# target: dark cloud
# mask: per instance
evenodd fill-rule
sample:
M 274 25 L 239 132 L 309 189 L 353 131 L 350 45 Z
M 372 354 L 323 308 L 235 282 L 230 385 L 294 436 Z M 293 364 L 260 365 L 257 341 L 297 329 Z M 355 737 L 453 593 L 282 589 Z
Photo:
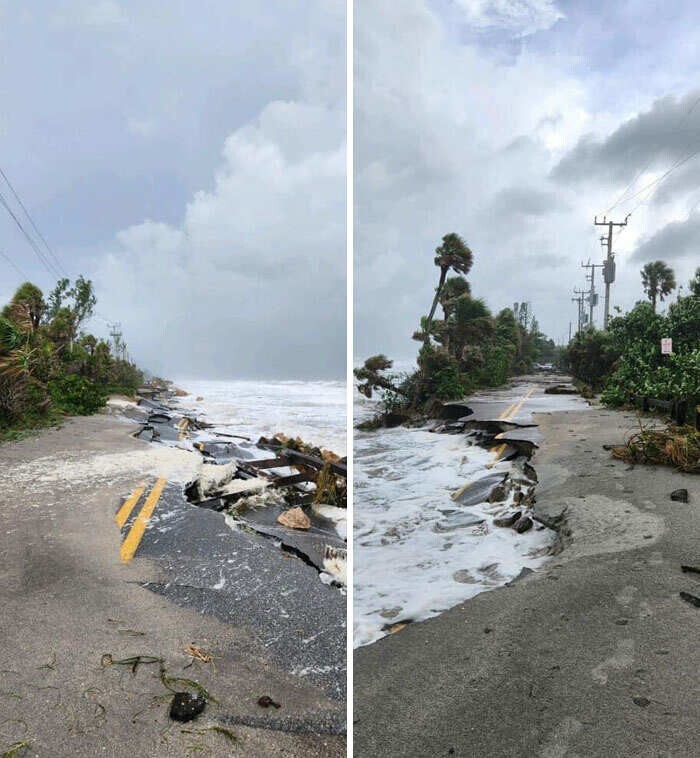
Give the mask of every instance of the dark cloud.
M 581 138 L 576 146 L 566 154 L 552 171 L 552 177 L 557 181 L 571 184 L 586 181 L 594 181 L 610 183 L 630 181 L 640 171 L 646 167 L 650 169 L 668 168 L 677 160 L 696 149 L 697 141 L 696 136 L 700 127 L 700 90 L 692 90 L 682 97 L 668 96 L 656 100 L 650 109 L 624 122 L 607 137 L 602 139 L 590 134 Z
M 641 262 L 656 260 L 674 261 L 686 258 L 700 263 L 700 213 L 694 212 L 686 220 L 672 222 L 666 225 L 641 244 L 633 254 L 632 259 Z

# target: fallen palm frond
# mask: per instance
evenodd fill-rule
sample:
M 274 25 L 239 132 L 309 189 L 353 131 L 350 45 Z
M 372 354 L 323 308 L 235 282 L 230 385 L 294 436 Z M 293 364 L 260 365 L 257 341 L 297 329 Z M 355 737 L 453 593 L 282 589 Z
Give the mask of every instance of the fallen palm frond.
M 700 431 L 691 426 L 670 426 L 663 429 L 643 429 L 631 436 L 624 445 L 612 447 L 612 457 L 631 463 L 668 465 L 673 466 L 680 471 L 688 473 L 700 473 Z

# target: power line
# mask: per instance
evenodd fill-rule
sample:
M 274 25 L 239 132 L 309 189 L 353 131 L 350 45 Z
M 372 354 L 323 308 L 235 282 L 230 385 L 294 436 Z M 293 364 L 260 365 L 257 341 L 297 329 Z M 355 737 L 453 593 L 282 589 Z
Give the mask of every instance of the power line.
M 4 171 L 0 168 L 0 174 L 10 189 L 13 195 L 24 212 L 32 227 L 44 245 L 46 249 L 55 262 L 57 267 L 68 277 L 68 273 L 57 256 L 52 249 L 41 232 Z
M 28 233 L 8 203 L 5 197 L 0 192 L 0 202 L 5 208 L 12 218 L 32 248 L 42 264 L 53 277 L 60 278 L 61 274 L 46 257 L 33 239 Z
M 635 184 L 638 179 L 650 166 L 657 154 L 658 151 L 652 154 L 652 155 L 643 168 L 638 171 L 632 180 L 618 197 L 616 201 L 610 207 L 606 209 L 605 214 L 609 213 L 613 209 L 622 202 L 630 188 Z M 675 134 L 680 132 L 680 127 L 700 102 L 700 96 L 698 96 L 691 106 L 680 119 L 675 130 L 669 134 Z
M 20 275 L 23 279 L 28 280 L 29 278 L 25 272 L 7 255 L 2 251 L 0 251 L 0 256 L 12 266 Z

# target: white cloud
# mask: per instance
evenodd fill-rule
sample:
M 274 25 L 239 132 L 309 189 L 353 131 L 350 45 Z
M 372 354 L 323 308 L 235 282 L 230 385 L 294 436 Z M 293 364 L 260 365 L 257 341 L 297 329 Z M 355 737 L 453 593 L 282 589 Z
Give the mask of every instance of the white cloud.
M 252 122 L 231 134 L 224 145 L 222 162 L 211 190 L 197 192 L 188 205 L 180 226 L 148 221 L 118 233 L 117 244 L 95 274 L 101 310 L 119 314 L 134 351 L 147 365 L 157 354 L 168 368 L 193 375 L 212 373 L 234 376 L 289 370 L 290 375 L 340 374 L 344 349 L 345 241 L 345 153 L 342 112 L 320 106 L 289 102 L 273 102 Z M 156 324 L 162 320 L 161 329 L 141 329 L 143 323 Z
M 564 16 L 557 6 L 556 0 L 457 0 L 458 5 L 465 11 L 469 22 L 475 27 L 483 29 L 502 29 L 517 37 L 524 37 L 539 31 L 548 29 Z

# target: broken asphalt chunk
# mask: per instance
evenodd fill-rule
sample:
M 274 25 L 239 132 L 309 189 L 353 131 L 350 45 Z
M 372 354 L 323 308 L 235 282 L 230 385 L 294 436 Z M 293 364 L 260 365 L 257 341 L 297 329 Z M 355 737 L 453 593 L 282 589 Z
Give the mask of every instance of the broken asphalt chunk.
M 670 495 L 671 500 L 684 503 L 689 503 L 689 497 L 688 490 L 684 488 L 673 491 Z
M 533 525 L 532 519 L 527 516 L 523 516 L 514 523 L 513 528 L 517 533 L 523 533 L 531 529 Z

